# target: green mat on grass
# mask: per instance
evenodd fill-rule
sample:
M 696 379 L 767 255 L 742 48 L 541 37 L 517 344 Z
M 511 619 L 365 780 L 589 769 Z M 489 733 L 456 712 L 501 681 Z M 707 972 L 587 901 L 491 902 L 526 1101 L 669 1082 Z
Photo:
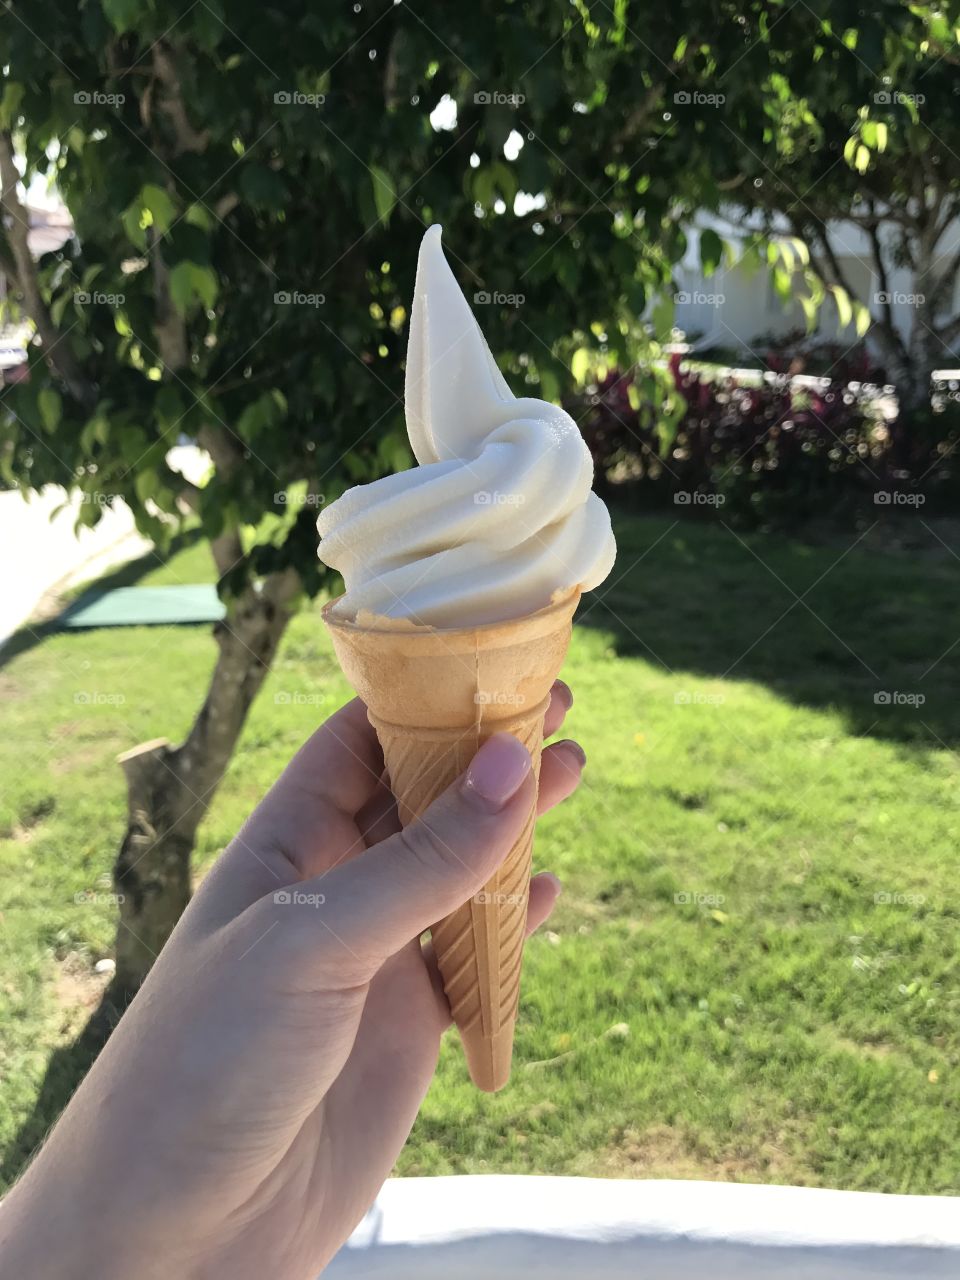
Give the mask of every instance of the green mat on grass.
M 209 623 L 221 620 L 225 611 L 213 584 L 194 585 L 151 587 L 126 587 L 100 593 L 87 593 L 75 602 L 58 620 L 60 626 L 66 628 L 84 628 L 116 626 L 188 624 Z

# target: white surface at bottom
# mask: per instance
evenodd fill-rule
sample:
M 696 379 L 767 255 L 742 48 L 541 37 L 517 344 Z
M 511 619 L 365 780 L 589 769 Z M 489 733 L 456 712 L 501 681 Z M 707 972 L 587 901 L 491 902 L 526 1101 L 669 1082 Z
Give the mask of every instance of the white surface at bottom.
M 529 1276 L 653 1280 L 910 1280 L 960 1278 L 960 1198 L 919 1197 L 747 1184 L 506 1176 L 463 1176 L 388 1180 L 371 1211 L 324 1273 L 324 1280 L 356 1280 L 389 1276 L 393 1280 L 513 1280 Z

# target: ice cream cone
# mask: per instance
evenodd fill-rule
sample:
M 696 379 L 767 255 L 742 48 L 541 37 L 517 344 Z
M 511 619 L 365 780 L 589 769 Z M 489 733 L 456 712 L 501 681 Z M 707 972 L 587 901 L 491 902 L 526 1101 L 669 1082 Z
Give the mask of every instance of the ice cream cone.
M 390 781 L 404 826 L 421 813 L 467 766 L 484 740 L 496 732 L 510 732 L 526 744 L 539 777 L 543 722 L 553 684 L 569 646 L 572 617 L 581 593 L 576 589 L 541 611 L 511 621 L 453 629 L 422 627 L 400 619 L 362 617 L 355 622 L 337 616 L 335 600 L 323 610 L 343 672 L 365 703 L 381 744 Z M 487 1092 L 502 1088 L 509 1078 L 520 981 L 535 815 L 532 810 L 519 839 L 483 891 L 432 927 L 437 960 L 474 1084 Z

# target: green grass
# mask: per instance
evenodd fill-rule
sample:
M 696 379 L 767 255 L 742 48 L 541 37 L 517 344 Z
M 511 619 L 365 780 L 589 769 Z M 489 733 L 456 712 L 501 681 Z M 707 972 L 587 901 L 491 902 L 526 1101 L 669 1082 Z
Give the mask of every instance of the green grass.
M 565 729 L 583 742 L 590 765 L 579 797 L 541 823 L 535 861 L 560 873 L 567 888 L 552 922 L 528 947 L 512 1084 L 492 1099 L 471 1088 L 454 1038 L 445 1043 L 439 1075 L 398 1167 L 403 1174 L 500 1171 L 723 1178 L 921 1193 L 960 1193 L 960 1012 L 957 856 L 960 833 L 960 645 L 958 561 L 932 534 L 913 530 L 922 552 L 872 534 L 818 546 L 760 536 L 743 538 L 716 525 L 622 518 L 619 562 L 608 588 L 585 602 L 565 671 L 578 699 Z M 0 1147 L 12 1140 L 34 1101 L 50 1053 L 79 1028 L 75 982 L 112 944 L 111 907 L 74 901 L 81 890 L 108 890 L 111 858 L 124 826 L 124 794 L 113 756 L 149 736 L 181 736 L 196 710 L 214 657 L 204 628 L 116 630 L 53 636 L 17 655 L 0 675 L 6 726 L 0 745 L 0 913 Z M 199 840 L 197 867 L 207 866 L 305 735 L 348 694 L 314 610 L 294 620 Z M 200 581 L 213 575 L 199 544 L 141 581 Z M 925 696 L 923 706 L 875 704 L 880 690 Z

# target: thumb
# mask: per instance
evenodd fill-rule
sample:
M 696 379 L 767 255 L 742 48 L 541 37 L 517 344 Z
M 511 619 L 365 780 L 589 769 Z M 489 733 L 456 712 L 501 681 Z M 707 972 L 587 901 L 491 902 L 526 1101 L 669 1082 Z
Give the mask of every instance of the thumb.
M 436 922 L 468 900 L 488 880 L 516 842 L 526 824 L 535 821 L 536 792 L 531 757 L 524 744 L 508 733 L 492 735 L 477 753 L 467 770 L 413 823 L 352 861 L 296 887 L 306 899 L 322 899 L 322 907 L 299 912 L 312 964 L 335 965 L 339 979 L 353 983 L 369 980 L 384 961 Z M 285 908 L 285 923 L 292 922 Z

